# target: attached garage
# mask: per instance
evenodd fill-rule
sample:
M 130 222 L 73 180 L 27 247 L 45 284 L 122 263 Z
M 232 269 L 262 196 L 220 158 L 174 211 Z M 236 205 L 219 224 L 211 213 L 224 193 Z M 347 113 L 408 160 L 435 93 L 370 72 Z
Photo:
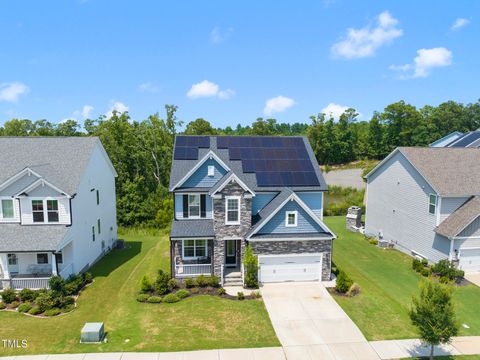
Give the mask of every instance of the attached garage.
M 460 257 L 459 268 L 464 271 L 468 273 L 469 272 L 480 272 L 480 248 L 475 248 L 467 249 L 460 249 Z
M 296 254 L 274 255 L 259 255 L 259 281 L 265 283 L 275 282 L 300 281 L 318 281 L 321 279 L 322 267 L 322 253 L 317 253 L 313 254 Z

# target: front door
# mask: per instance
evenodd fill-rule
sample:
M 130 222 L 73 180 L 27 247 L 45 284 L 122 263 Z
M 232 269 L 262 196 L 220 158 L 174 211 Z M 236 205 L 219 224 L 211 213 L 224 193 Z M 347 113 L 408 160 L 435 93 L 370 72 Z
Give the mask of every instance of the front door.
M 226 258 L 225 259 L 225 263 L 227 267 L 235 267 L 237 264 L 237 256 L 236 258 L 237 251 L 236 247 L 237 241 L 235 240 L 226 240 L 226 250 L 225 254 Z

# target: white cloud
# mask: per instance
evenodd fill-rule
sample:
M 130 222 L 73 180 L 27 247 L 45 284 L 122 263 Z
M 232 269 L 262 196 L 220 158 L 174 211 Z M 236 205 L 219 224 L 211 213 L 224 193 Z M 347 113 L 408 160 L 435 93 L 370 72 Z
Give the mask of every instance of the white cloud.
M 141 84 L 138 86 L 139 91 L 144 92 L 153 93 L 157 93 L 159 90 L 158 86 L 150 82 L 146 82 Z
M 397 27 L 398 23 L 398 20 L 392 17 L 388 11 L 385 11 L 377 16 L 377 23 L 375 27 L 368 25 L 366 27 L 358 29 L 350 28 L 348 29 L 346 38 L 336 43 L 331 47 L 331 51 L 334 56 L 349 59 L 373 56 L 378 48 L 386 44 L 390 43 L 395 39 L 403 35 L 403 30 Z
M 229 38 L 233 32 L 233 28 L 229 28 L 224 31 L 219 27 L 218 26 L 213 28 L 210 34 L 210 42 L 216 44 L 222 43 L 223 42 Z
M 470 22 L 470 20 L 463 18 L 457 18 L 453 25 L 452 25 L 450 29 L 453 30 L 457 30 L 463 27 L 468 25 Z
M 231 89 L 220 90 L 220 87 L 216 84 L 207 80 L 200 81 L 202 82 L 193 84 L 190 89 L 187 93 L 187 97 L 193 99 L 211 97 L 217 97 L 223 100 L 229 99 L 235 95 L 235 92 Z
M 84 105 L 82 109 L 82 115 L 83 119 L 85 119 L 89 118 L 91 114 L 94 109 L 94 107 L 90 105 Z
M 270 116 L 276 113 L 282 112 L 295 105 L 295 101 L 292 99 L 287 97 L 281 96 L 277 96 L 266 101 L 265 107 L 263 111 L 265 115 Z
M 121 114 L 125 112 L 129 111 L 129 107 L 124 104 L 124 103 L 117 101 L 114 102 L 113 101 L 109 110 L 105 115 L 107 118 L 111 118 L 113 114 L 113 111 L 116 111 Z
M 444 67 L 451 65 L 453 56 L 451 51 L 443 47 L 436 47 L 438 48 L 425 49 L 425 48 L 417 50 L 417 55 L 414 59 L 413 64 L 395 65 L 391 65 L 390 69 L 401 73 L 400 79 L 426 77 L 430 75 L 433 68 Z
M 329 103 L 326 107 L 321 110 L 321 113 L 323 113 L 327 116 L 331 116 L 335 119 L 338 120 L 343 113 L 348 109 L 350 108 L 350 107 L 337 104 L 333 103 Z
M 26 85 L 22 83 L 18 82 L 13 82 L 11 83 L 4 83 L 0 84 L 0 101 L 11 102 L 17 102 L 20 96 L 28 92 L 30 88 Z

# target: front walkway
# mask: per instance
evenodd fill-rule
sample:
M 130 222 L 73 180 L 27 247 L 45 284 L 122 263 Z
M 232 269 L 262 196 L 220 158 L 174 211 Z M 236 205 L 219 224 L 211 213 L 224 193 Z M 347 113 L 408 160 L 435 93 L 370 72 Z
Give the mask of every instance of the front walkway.
M 354 323 L 330 295 L 322 284 L 318 282 L 266 283 L 261 289 L 262 295 L 277 335 L 289 360 L 327 359 L 369 359 L 376 360 L 380 358 Z
M 478 273 L 466 273 L 465 275 L 465 279 L 466 279 L 472 283 L 480 287 L 480 272 L 476 272 Z

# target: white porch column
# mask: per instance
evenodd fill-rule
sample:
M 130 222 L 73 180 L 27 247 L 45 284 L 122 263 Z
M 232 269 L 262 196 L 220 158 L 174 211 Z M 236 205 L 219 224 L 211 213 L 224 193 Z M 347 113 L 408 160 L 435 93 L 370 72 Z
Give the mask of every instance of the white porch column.
M 2 268 L 3 278 L 6 279 L 10 279 L 10 276 L 8 266 L 8 261 L 7 254 L 5 253 L 0 253 L 0 267 Z
M 56 258 L 54 253 L 52 251 L 51 256 L 51 260 L 52 272 L 52 276 L 56 276 L 58 275 L 57 272 Z

